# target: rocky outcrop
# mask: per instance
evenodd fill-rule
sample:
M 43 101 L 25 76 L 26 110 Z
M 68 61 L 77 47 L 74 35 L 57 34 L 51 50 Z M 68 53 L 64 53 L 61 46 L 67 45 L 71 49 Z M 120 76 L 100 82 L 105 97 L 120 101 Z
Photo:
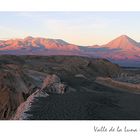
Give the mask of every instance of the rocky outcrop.
M 80 78 L 88 79 L 82 74 L 76 74 L 75 77 Z
M 66 89 L 66 85 L 62 84 L 60 79 L 57 75 L 53 74 L 54 75 L 47 75 L 47 77 L 45 78 L 43 83 L 41 89 L 38 88 L 34 93 L 31 93 L 33 94 L 29 96 L 26 101 L 21 104 L 18 108 L 13 118 L 11 119 L 16 120 L 27 120 L 30 115 L 30 114 L 25 113 L 30 110 L 31 106 L 34 101 L 36 97 L 46 97 L 50 95 L 46 92 L 53 93 L 64 94 L 64 93 Z
M 27 120 L 30 115 L 25 112 L 28 111 L 29 111 L 32 104 L 35 99 L 35 97 L 45 97 L 50 96 L 44 91 L 39 90 L 41 89 L 37 89 L 33 94 L 28 97 L 26 101 L 21 104 L 18 108 L 13 118 L 11 119 L 16 120 Z
M 8 119 L 12 116 L 16 109 L 20 104 L 20 103 L 24 102 L 24 99 L 23 94 L 26 94 L 28 91 L 28 89 L 26 85 L 21 78 L 21 76 L 15 69 L 15 72 L 10 71 L 10 73 L 8 70 L 4 69 L 4 71 L 0 71 L 0 119 Z
M 97 77 L 96 80 L 97 83 L 107 86 L 120 89 L 123 90 L 127 90 L 129 92 L 138 93 L 139 95 L 140 91 L 140 84 L 135 84 L 124 82 L 116 81 L 108 77 Z
M 39 83 L 34 80 L 34 79 L 30 77 L 26 74 L 24 72 L 22 69 L 22 67 L 20 67 L 17 65 L 10 64 L 7 64 L 0 66 L 0 119 L 10 119 L 14 114 L 18 106 L 25 101 L 28 97 L 32 93 L 36 90 L 36 85 Z
M 66 89 L 66 85 L 60 82 L 62 81 L 60 79 L 57 75 L 53 74 L 52 75 L 48 75 L 45 79 L 44 81 L 41 89 L 44 89 L 48 92 L 53 93 L 64 94 L 64 93 Z

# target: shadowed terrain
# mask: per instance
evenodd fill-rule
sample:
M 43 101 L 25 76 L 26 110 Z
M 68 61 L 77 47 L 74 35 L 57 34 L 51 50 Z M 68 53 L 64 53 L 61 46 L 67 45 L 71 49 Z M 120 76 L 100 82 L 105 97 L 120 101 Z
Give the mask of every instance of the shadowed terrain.
M 75 91 L 71 91 L 66 93 L 62 95 L 54 94 L 50 94 L 50 96 L 45 98 L 41 97 L 37 97 L 35 101 L 32 105 L 30 110 L 26 113 L 33 115 L 28 118 L 29 119 L 38 120 L 42 119 L 43 120 L 49 119 L 50 120 L 72 120 L 70 119 L 79 120 L 111 120 L 113 119 L 118 120 L 122 119 L 126 120 L 133 119 L 140 119 L 140 113 L 139 108 L 140 102 L 140 95 L 138 94 L 134 94 L 130 92 L 118 90 L 95 83 L 93 81 L 89 81 L 84 79 L 71 79 L 70 83 L 72 87 L 73 87 L 77 90 Z M 73 80 L 75 80 L 75 83 L 73 83 Z
M 16 111 L 20 104 L 26 101 L 37 89 L 41 89 L 43 82 L 48 75 L 57 75 L 60 79 L 60 80 L 55 76 L 55 80 L 59 82 L 61 80 L 60 84 L 55 83 L 55 90 L 54 86 L 49 89 L 44 89 L 48 96 L 36 96 L 32 102 L 29 109 L 25 111 L 25 114 L 29 114 L 26 119 L 33 120 L 99 120 L 103 120 L 122 119 L 126 120 L 133 119 L 140 119 L 140 113 L 139 109 L 140 103 L 140 95 L 133 92 L 126 88 L 121 87 L 119 89 L 114 86 L 105 85 L 96 81 L 97 77 L 108 77 L 114 80 L 123 82 L 123 78 L 127 83 L 126 78 L 131 76 L 135 76 L 136 72 L 129 70 L 125 70 L 114 64 L 105 59 L 98 59 L 76 56 L 22 56 L 2 55 L 0 58 L 0 119 L 11 119 L 15 115 Z M 63 84 L 67 86 L 63 94 L 57 94 L 59 86 Z M 139 74 L 139 69 L 136 73 Z M 137 80 L 137 84 L 139 83 Z

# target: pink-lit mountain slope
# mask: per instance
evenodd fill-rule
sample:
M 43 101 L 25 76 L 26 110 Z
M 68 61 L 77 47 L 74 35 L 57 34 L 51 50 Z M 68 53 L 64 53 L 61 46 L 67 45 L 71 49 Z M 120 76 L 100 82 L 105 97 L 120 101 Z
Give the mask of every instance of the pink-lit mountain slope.
M 123 36 L 118 37 L 115 39 L 104 45 L 98 46 L 100 45 L 88 46 L 80 46 L 68 43 L 60 39 L 51 39 L 36 37 L 30 37 L 30 36 L 23 39 L 19 39 L 3 40 L 0 41 L 0 54 L 5 54 L 24 55 L 75 55 L 93 57 L 99 57 L 108 59 L 119 64 L 124 63 L 121 65 L 126 64 L 126 65 L 130 63 L 136 65 L 138 64 L 140 67 L 140 43 L 136 41 L 125 35 L 121 35 Z
M 130 50 L 136 50 L 140 49 L 140 44 L 134 40 L 125 35 L 123 35 L 113 40 L 107 44 L 104 46 L 106 46 L 111 49 L 115 49 L 118 48 L 116 49 Z
M 96 49 L 96 54 L 98 57 L 102 57 L 107 58 L 114 60 L 140 60 L 140 44 L 134 40 L 125 35 L 123 35 L 113 40 L 108 43 L 97 48 L 93 46 L 94 49 Z
M 11 51 L 9 50 L 14 51 L 14 50 L 17 51 L 23 50 L 26 51 L 32 51 L 37 50 L 37 51 L 41 50 L 39 51 L 46 50 L 56 50 L 71 51 L 75 51 L 79 50 L 79 47 L 75 45 L 71 44 L 68 43 L 60 39 L 54 39 L 38 38 L 40 37 L 35 38 L 28 36 L 30 37 L 27 37 L 23 39 L 13 39 L 4 41 L 0 41 L 0 51 Z

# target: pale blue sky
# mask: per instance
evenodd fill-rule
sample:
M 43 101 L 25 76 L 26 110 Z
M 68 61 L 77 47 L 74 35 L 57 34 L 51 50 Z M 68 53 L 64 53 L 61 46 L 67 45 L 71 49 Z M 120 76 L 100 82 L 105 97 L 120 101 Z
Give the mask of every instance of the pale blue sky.
M 125 34 L 129 36 L 139 42 L 140 42 L 140 12 L 0 12 L 0 39 L 19 38 L 23 38 L 27 36 L 41 37 L 52 38 L 59 38 L 71 43 L 73 43 L 79 45 L 84 45 L 103 44 L 123 34 Z

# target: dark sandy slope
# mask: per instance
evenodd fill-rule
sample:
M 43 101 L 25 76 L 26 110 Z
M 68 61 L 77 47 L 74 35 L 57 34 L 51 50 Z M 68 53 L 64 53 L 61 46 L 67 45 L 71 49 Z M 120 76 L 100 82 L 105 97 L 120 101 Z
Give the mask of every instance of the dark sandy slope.
M 140 95 L 138 94 L 129 93 L 127 92 L 111 88 L 95 83 L 94 82 L 79 78 L 80 79 L 74 78 L 76 79 L 72 79 L 69 82 L 73 87 L 77 89 L 77 91 L 73 92 L 72 91 L 62 95 L 54 94 L 50 94 L 50 96 L 45 98 L 36 98 L 36 101 L 32 104 L 31 111 L 26 112 L 32 115 L 29 119 L 34 120 L 88 120 L 135 120 L 140 119 Z
M 47 97 L 39 97 L 32 103 L 31 108 L 27 113 L 33 115 L 27 119 L 36 120 L 110 120 L 114 119 L 117 120 L 121 120 L 140 119 L 140 94 L 128 93 L 128 91 L 119 90 L 104 86 L 96 83 L 95 80 L 97 76 L 106 77 L 115 77 L 119 75 L 122 71 L 118 65 L 115 65 L 104 59 L 97 59 L 81 57 L 73 56 L 13 56 L 0 56 L 0 119 L 10 119 L 15 112 L 17 108 L 22 102 L 26 100 L 25 95 L 29 96 L 34 90 L 34 88 L 38 88 L 47 74 L 55 74 L 59 76 L 62 82 L 64 82 L 69 88 L 64 95 L 48 93 L 50 95 Z

